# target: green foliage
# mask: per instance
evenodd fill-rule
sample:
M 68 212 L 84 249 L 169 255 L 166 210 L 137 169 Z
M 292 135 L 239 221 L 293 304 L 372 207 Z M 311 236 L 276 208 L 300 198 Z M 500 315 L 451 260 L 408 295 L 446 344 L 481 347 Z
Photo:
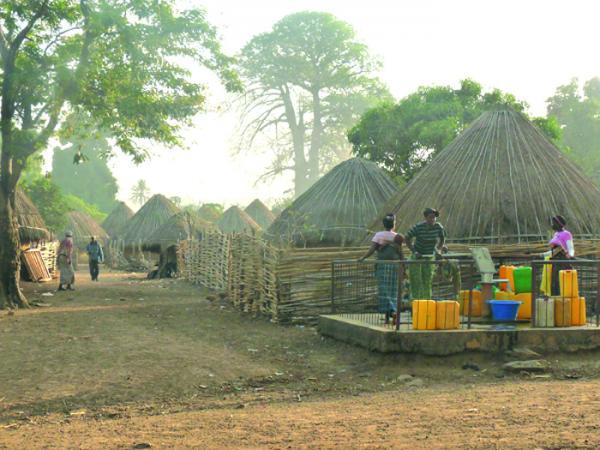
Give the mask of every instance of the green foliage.
M 396 103 L 384 102 L 378 106 L 365 112 L 358 123 L 348 132 L 347 136 L 356 155 L 375 161 L 389 172 L 399 185 L 413 177 L 415 173 L 428 163 L 433 156 L 447 145 L 474 120 L 484 111 L 495 108 L 510 107 L 522 112 L 526 109 L 526 103 L 516 100 L 514 96 L 496 89 L 490 92 L 484 93 L 479 83 L 469 79 L 464 79 L 459 89 L 443 86 L 421 87 L 414 93 Z M 539 118 L 535 121 L 545 133 L 557 140 L 560 136 L 560 131 L 552 120 Z
M 267 176 L 277 175 L 289 169 L 295 172 L 295 194 L 298 195 L 317 180 L 322 170 L 335 164 L 347 155 L 346 129 L 357 120 L 361 113 L 389 95 L 388 91 L 374 75 L 380 64 L 370 56 L 367 46 L 357 41 L 351 26 L 330 14 L 317 12 L 300 12 L 285 17 L 274 25 L 271 31 L 254 36 L 244 47 L 240 59 L 243 77 L 249 87 L 242 103 L 242 148 L 251 148 L 258 135 L 265 138 L 276 151 L 273 165 Z
M 571 149 L 569 156 L 582 167 L 584 171 L 598 183 L 600 183 L 600 77 L 590 79 L 584 83 L 581 90 L 577 79 L 573 79 L 569 84 L 557 87 L 554 95 L 547 100 L 549 117 L 555 117 L 562 131 L 562 142 Z
M 148 156 L 143 144 L 147 140 L 172 145 L 180 144 L 178 130 L 204 107 L 204 86 L 192 79 L 188 68 L 195 63 L 217 73 L 229 90 L 240 90 L 241 84 L 232 66 L 233 60 L 222 53 L 215 28 L 207 22 L 204 10 L 175 8 L 175 0 L 151 1 L 144 0 L 102 1 L 80 0 L 43 1 L 4 0 L 0 5 L 0 54 L 3 69 L 0 79 L 5 95 L 2 115 L 3 129 L 2 161 L 15 161 L 10 167 L 2 167 L 2 176 L 18 178 L 29 157 L 45 146 L 66 111 L 88 115 L 98 127 L 89 131 L 104 130 L 114 139 L 117 146 L 138 162 Z
M 88 203 L 83 199 L 71 194 L 65 194 L 64 197 L 66 203 L 69 211 L 77 211 L 85 213 L 94 219 L 97 223 L 101 223 L 106 218 L 108 214 L 100 210 L 96 205 Z
M 48 177 L 38 177 L 21 185 L 23 188 L 36 207 L 37 207 L 47 227 L 56 234 L 61 233 L 67 224 L 67 214 L 70 210 L 69 204 L 58 186 Z

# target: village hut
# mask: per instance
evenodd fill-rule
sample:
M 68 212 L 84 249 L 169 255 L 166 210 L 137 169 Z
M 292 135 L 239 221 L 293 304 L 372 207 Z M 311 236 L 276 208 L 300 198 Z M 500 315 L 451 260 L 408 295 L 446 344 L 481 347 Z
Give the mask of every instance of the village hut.
M 260 199 L 255 199 L 244 210 L 261 228 L 266 230 L 275 220 L 275 215 L 264 204 Z
M 215 223 L 219 220 L 222 215 L 219 210 L 215 206 L 215 204 L 202 204 L 198 210 L 199 217 L 211 223 Z
M 102 223 L 102 227 L 109 235 L 112 240 L 117 239 L 123 235 L 127 223 L 135 213 L 127 206 L 125 202 L 119 201 L 115 207 Z
M 124 243 L 126 247 L 131 247 L 141 245 L 148 242 L 148 238 L 154 234 L 168 219 L 180 211 L 173 202 L 161 194 L 157 194 L 150 199 L 130 218 L 125 227 L 123 238 Z
M 509 243 L 534 241 L 547 238 L 550 231 L 550 218 L 558 213 L 568 220 L 568 230 L 581 237 L 598 235 L 600 231 L 600 216 L 596 213 L 600 201 L 600 189 L 522 114 L 508 108 L 484 113 L 444 149 L 400 192 L 391 199 L 378 215 L 392 210 L 397 215 L 397 230 L 404 233 L 415 223 L 423 219 L 423 208 L 432 207 L 437 209 L 451 241 L 470 243 Z M 371 231 L 379 229 L 379 220 L 372 220 Z
M 203 240 L 206 232 L 217 230 L 217 226 L 200 218 L 197 213 L 186 211 L 182 211 L 172 216 L 158 229 L 148 238 L 147 242 L 144 246 L 145 250 L 160 254 L 160 258 L 157 269 L 151 273 L 151 278 L 157 277 L 159 278 L 170 277 L 177 272 L 177 249 L 179 241 L 193 239 L 199 241 Z
M 91 217 L 87 214 L 79 211 L 72 211 L 67 214 L 68 220 L 67 230 L 72 231 L 73 233 L 73 242 L 78 249 L 83 250 L 90 241 L 91 236 L 94 236 L 99 243 L 104 243 L 108 240 L 109 236 L 107 232 Z
M 17 218 L 17 222 L 19 227 L 19 238 L 22 246 L 28 246 L 30 243 L 41 240 L 46 240 L 50 238 L 50 234 L 46 227 L 43 219 L 37 208 L 22 189 L 18 188 L 16 191 L 15 205 Z
M 221 231 L 226 234 L 233 233 L 240 233 L 255 234 L 261 230 L 260 226 L 245 212 L 237 206 L 233 206 L 223 213 L 223 214 L 216 223 L 216 224 Z
M 344 246 L 364 236 L 369 224 L 376 218 L 383 204 L 398 191 L 397 187 L 384 172 L 375 163 L 359 158 L 353 158 L 338 165 L 325 175 L 284 210 L 265 233 L 267 238 L 281 244 L 290 244 L 298 246 Z

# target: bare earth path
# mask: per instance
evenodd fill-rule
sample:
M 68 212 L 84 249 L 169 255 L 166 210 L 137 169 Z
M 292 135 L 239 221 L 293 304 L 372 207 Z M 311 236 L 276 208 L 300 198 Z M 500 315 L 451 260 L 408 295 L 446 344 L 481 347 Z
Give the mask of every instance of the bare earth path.
M 543 356 L 551 363 L 551 373 L 538 377 L 504 374 L 500 366 L 510 358 L 505 355 L 470 354 L 439 358 L 410 355 L 381 355 L 320 337 L 311 327 L 282 326 L 238 312 L 227 303 L 201 289 L 176 281 L 146 281 L 139 275 L 115 273 L 102 275 L 101 283 L 92 283 L 80 272 L 76 292 L 41 295 L 55 286 L 30 284 L 25 287 L 30 300 L 41 303 L 41 307 L 9 314 L 0 310 L 0 449 L 62 448 L 272 448 L 600 448 L 600 352 Z M 479 370 L 463 369 L 465 361 L 475 365 Z
M 141 416 L 108 420 L 65 419 L 57 416 L 45 419 L 38 424 L 31 424 L 4 431 L 0 442 L 11 448 L 19 448 L 25 441 L 30 448 L 46 446 L 80 448 L 132 448 L 137 444 L 150 444 L 154 448 L 180 448 L 185 447 L 208 448 L 256 447 L 361 448 L 592 448 L 600 448 L 600 383 L 596 382 L 527 382 L 522 384 L 488 386 L 473 388 L 446 387 L 431 389 L 420 389 L 399 393 L 381 393 L 324 401 L 290 404 L 262 404 L 242 409 L 222 409 L 153 416 Z

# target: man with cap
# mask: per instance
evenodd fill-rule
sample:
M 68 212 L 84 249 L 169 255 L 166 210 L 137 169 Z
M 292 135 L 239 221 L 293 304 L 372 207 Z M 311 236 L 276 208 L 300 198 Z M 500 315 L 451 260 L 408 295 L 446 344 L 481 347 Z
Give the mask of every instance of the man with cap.
M 57 265 L 60 272 L 59 286 L 58 291 L 70 290 L 74 290 L 73 286 L 75 279 L 75 274 L 72 262 L 73 250 L 73 234 L 70 230 L 65 233 L 65 238 L 60 242 L 57 259 Z M 66 290 L 64 286 L 64 285 L 66 285 Z
M 104 259 L 103 250 L 99 242 L 95 238 L 95 236 L 91 236 L 90 243 L 86 247 L 86 251 L 88 255 L 90 275 L 92 281 L 98 281 L 99 271 L 99 265 Z
M 437 220 L 439 216 L 439 212 L 432 208 L 426 208 L 423 213 L 425 220 L 414 225 L 407 233 L 405 239 L 406 245 L 412 253 L 410 260 L 423 262 L 416 264 L 409 265 L 409 276 L 411 299 L 432 299 L 432 283 L 435 272 L 434 265 L 427 262 L 434 260 L 436 255 L 447 250 L 445 246 L 445 231 L 443 227 Z

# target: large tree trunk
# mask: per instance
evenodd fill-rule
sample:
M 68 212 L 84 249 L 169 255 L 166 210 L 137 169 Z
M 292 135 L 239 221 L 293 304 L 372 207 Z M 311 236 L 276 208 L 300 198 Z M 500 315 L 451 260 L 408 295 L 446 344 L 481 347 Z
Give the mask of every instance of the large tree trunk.
M 319 178 L 320 172 L 320 156 L 321 142 L 323 130 L 322 119 L 322 114 L 320 100 L 319 91 L 315 90 L 312 95 L 313 99 L 312 103 L 313 113 L 313 127 L 311 135 L 311 139 L 308 162 L 309 166 L 309 177 L 308 181 L 310 185 L 314 184 Z
M 6 191 L 7 183 L 2 182 L 0 185 L 0 308 L 6 308 L 29 307 L 27 301 L 20 289 L 19 283 L 20 279 L 20 249 L 15 209 L 15 187 Z

